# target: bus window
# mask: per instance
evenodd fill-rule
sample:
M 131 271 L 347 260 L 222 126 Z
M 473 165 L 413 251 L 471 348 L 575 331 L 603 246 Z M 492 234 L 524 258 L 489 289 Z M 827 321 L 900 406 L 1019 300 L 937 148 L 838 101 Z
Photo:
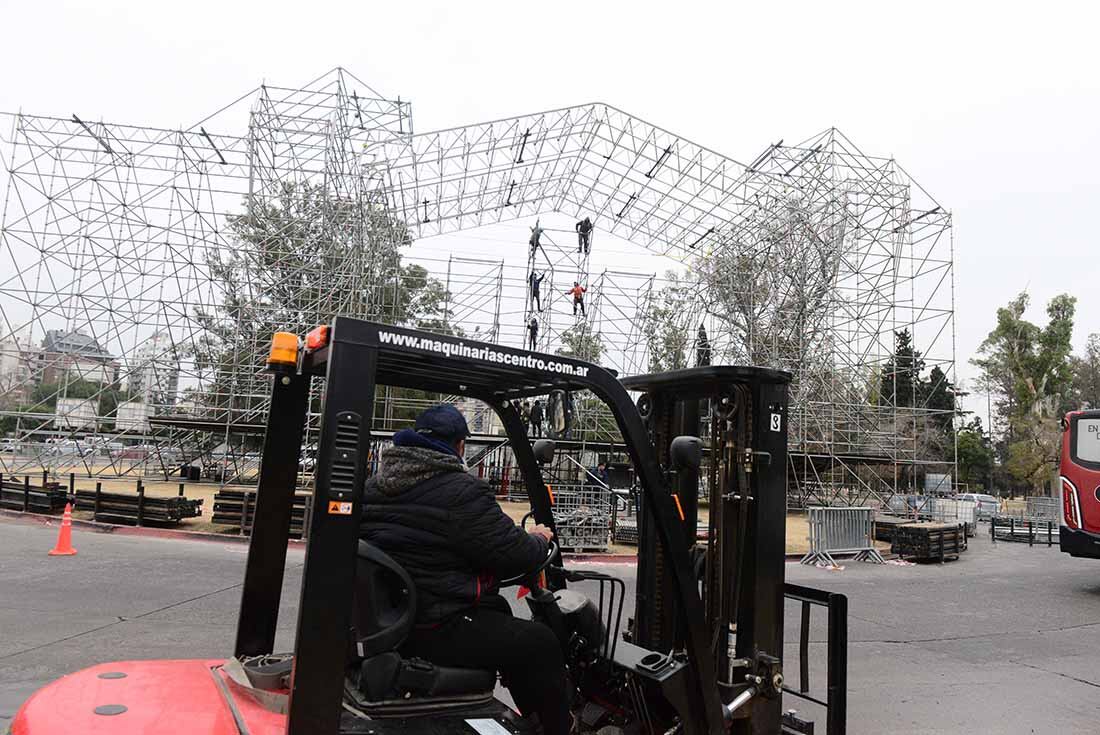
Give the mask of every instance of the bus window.
M 1094 418 L 1086 418 L 1082 417 L 1077 419 L 1075 450 L 1075 459 L 1079 461 L 1100 463 L 1100 417 Z

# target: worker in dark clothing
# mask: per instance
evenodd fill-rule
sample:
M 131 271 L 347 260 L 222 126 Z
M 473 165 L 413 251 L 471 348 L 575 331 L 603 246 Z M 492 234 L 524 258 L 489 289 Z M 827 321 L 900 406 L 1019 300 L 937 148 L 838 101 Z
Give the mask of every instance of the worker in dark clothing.
M 536 309 L 541 312 L 540 287 L 546 275 L 545 273 L 540 275 L 533 269 L 529 277 L 529 282 L 531 298 L 531 302 L 535 305 Z
M 584 219 L 576 223 L 575 228 L 578 235 L 578 253 L 588 254 L 590 249 L 591 235 L 594 228 L 592 223 L 589 217 L 585 217 Z
M 541 246 L 540 241 L 541 236 L 544 231 L 540 226 L 539 221 L 536 221 L 536 225 L 531 228 L 531 235 L 529 239 L 530 251 L 530 256 L 533 257 Z
M 543 428 L 544 410 L 541 401 L 536 400 L 533 405 L 530 412 L 530 436 L 533 438 L 538 438 L 542 436 L 543 432 Z
M 498 670 L 522 715 L 536 715 L 546 735 L 568 735 L 571 724 L 568 700 L 569 687 L 562 649 L 554 633 L 544 624 L 513 617 L 508 603 L 499 593 L 499 581 L 533 570 L 545 560 L 552 531 L 538 524 L 525 533 L 499 508 L 487 484 L 467 472 L 463 459 L 468 427 L 461 413 L 451 405 L 430 407 L 416 419 L 415 428 L 396 432 L 392 448 L 382 450 L 378 471 L 365 485 L 360 536 L 392 556 L 412 577 L 418 597 L 416 625 L 400 652 L 405 656 L 423 658 L 438 665 Z
M 709 366 L 711 363 L 711 348 L 707 334 L 703 323 L 700 323 L 697 333 L 696 344 L 696 366 Z
M 596 475 L 597 479 L 605 486 L 609 486 L 609 472 L 605 462 L 601 461 L 597 464 Z
M 577 282 L 575 281 L 572 288 L 565 293 L 573 296 L 573 312 L 575 317 L 579 306 L 582 316 L 586 316 L 585 307 L 583 297 L 587 289 L 583 287 Z
M 531 350 L 537 350 L 537 339 L 539 327 L 537 317 L 533 316 L 529 320 L 527 325 L 528 335 L 528 339 Z

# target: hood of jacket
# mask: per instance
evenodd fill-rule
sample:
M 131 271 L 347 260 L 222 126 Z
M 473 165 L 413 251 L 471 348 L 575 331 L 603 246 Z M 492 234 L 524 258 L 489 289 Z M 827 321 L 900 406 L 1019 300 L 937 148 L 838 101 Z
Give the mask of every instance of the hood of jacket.
M 436 475 L 451 472 L 465 473 L 465 469 L 461 461 L 456 456 L 428 448 L 415 446 L 393 446 L 381 451 L 378 470 L 368 483 L 377 486 L 379 491 L 387 495 L 397 495 Z

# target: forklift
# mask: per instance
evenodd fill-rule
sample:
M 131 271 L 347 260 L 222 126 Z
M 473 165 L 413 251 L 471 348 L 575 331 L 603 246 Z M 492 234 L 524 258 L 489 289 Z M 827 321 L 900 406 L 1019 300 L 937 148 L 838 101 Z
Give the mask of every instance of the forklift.
M 784 691 L 819 701 L 784 684 L 784 598 L 803 601 L 803 680 L 810 602 L 837 597 L 783 583 L 788 373 L 763 368 L 714 366 L 620 379 L 611 371 L 587 362 L 343 317 L 306 335 L 275 334 L 267 363 L 273 379 L 254 519 L 232 658 L 220 660 L 134 661 L 98 665 L 61 678 L 38 691 L 22 706 L 13 723 L 12 735 L 56 735 L 61 732 L 286 733 L 293 735 L 525 735 L 538 730 L 495 695 L 496 672 L 438 666 L 402 656 L 399 650 L 415 619 L 416 589 L 409 575 L 383 551 L 358 539 L 362 489 L 377 459 L 371 432 L 378 386 L 391 386 L 472 397 L 490 406 L 499 417 L 527 488 L 533 520 L 554 530 L 553 498 L 540 469 L 554 457 L 554 440 L 530 441 L 519 411 L 523 399 L 554 394 L 562 407 L 574 392 L 585 391 L 604 402 L 615 419 L 633 467 L 640 518 L 637 589 L 631 614 L 624 619 L 626 583 L 613 575 L 566 565 L 553 542 L 544 561 L 515 582 L 525 586 L 532 619 L 549 625 L 564 647 L 578 732 L 606 735 L 753 735 L 814 732 L 814 724 L 782 709 Z M 293 654 L 277 655 L 274 648 L 292 510 L 313 379 L 324 380 L 311 513 Z M 834 650 L 835 606 L 830 608 L 830 651 L 827 735 L 843 735 L 844 658 Z M 705 466 L 710 508 L 705 544 L 697 541 L 699 486 Z M 707 462 L 701 432 L 709 435 Z

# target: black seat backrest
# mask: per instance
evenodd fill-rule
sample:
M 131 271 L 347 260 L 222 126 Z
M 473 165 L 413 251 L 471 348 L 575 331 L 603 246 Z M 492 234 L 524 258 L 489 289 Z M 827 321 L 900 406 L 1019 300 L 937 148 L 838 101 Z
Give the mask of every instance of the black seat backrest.
M 355 629 L 355 653 L 361 659 L 397 649 L 407 637 L 413 626 L 416 615 L 416 591 L 411 577 L 401 565 L 379 548 L 361 539 L 358 544 L 355 589 L 353 598 L 352 623 Z

